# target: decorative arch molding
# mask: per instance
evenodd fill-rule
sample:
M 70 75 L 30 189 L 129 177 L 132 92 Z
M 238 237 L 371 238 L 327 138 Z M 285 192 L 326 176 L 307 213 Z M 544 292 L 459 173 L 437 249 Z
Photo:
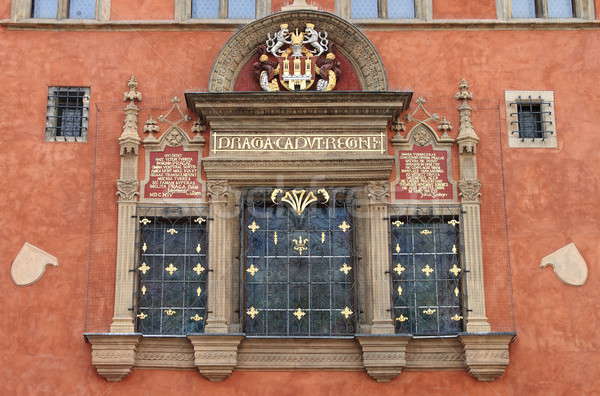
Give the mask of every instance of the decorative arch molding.
M 363 91 L 387 91 L 387 79 L 382 60 L 375 47 L 367 37 L 354 25 L 345 20 L 330 13 L 310 10 L 280 12 L 258 20 L 247 25 L 235 34 L 225 45 L 214 62 L 209 79 L 208 92 L 228 92 L 232 91 L 239 72 L 260 45 L 264 43 L 268 33 L 273 33 L 279 30 L 279 25 L 285 23 L 290 24 L 290 30 L 303 27 L 307 23 L 313 23 L 321 29 L 328 32 L 328 36 L 335 46 L 352 64 L 359 78 Z

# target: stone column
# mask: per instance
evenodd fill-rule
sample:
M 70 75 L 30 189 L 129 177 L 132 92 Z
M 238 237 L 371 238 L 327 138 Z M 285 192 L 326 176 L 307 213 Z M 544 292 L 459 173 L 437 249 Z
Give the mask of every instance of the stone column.
M 368 277 L 372 285 L 370 289 L 371 297 L 371 305 L 370 309 L 372 319 L 371 334 L 393 334 L 395 330 L 391 317 L 390 282 L 388 272 L 390 267 L 389 258 L 389 229 L 387 221 L 389 210 L 389 183 L 385 182 L 371 182 L 366 186 L 367 210 L 367 231 L 366 262 L 368 266 Z
M 231 269 L 233 258 L 230 224 L 230 209 L 229 201 L 230 189 L 226 180 L 212 180 L 207 183 L 208 197 L 210 201 L 210 216 L 212 220 L 209 224 L 209 267 L 210 271 L 208 285 L 208 308 L 207 323 L 205 329 L 205 333 L 228 333 L 231 311 L 230 297 L 231 275 Z
M 111 333 L 132 333 L 134 329 L 133 313 L 131 309 L 133 305 L 134 275 L 132 271 L 135 261 L 135 239 L 136 221 L 135 214 L 139 183 L 137 179 L 138 175 L 138 160 L 140 140 L 137 127 L 139 109 L 136 103 L 142 100 L 142 94 L 137 91 L 137 81 L 133 75 L 128 83 L 129 91 L 124 94 L 124 100 L 128 102 L 124 110 L 125 118 L 122 133 L 119 140 L 121 160 L 120 177 L 117 181 L 118 227 L 117 238 L 116 275 L 115 291 L 114 314 L 110 329 Z
M 465 247 L 463 256 L 465 269 L 468 271 L 465 277 L 467 289 L 467 310 L 466 331 L 470 333 L 479 333 L 490 332 L 491 328 L 486 316 L 485 305 L 484 282 L 480 216 L 480 190 L 481 184 L 478 178 L 476 152 L 479 139 L 473 126 L 471 120 L 472 109 L 469 103 L 472 98 L 468 83 L 463 79 L 459 85 L 459 92 L 454 96 L 460 103 L 458 107 L 460 118 L 460 131 L 456 140 L 459 148 L 459 156 L 460 178 L 458 185 L 460 192 L 463 211 L 462 225 Z

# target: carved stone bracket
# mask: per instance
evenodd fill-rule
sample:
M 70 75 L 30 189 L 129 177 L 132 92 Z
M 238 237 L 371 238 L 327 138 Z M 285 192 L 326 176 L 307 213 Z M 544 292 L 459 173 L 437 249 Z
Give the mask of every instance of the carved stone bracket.
M 119 201 L 135 201 L 136 196 L 139 196 L 138 188 L 139 182 L 136 180 L 117 180 L 117 193 Z
M 468 372 L 473 376 L 480 381 L 493 381 L 502 376 L 509 363 L 509 345 L 516 336 L 512 333 L 489 333 L 487 334 L 466 334 L 459 337 L 463 345 Z
M 238 358 L 238 347 L 244 336 L 232 335 L 199 335 L 197 336 L 187 336 L 194 348 L 194 363 L 201 375 L 214 382 L 222 381 L 230 376 L 237 364 Z
M 141 339 L 141 335 L 134 335 L 86 334 L 85 336 L 87 340 L 92 346 L 92 364 L 96 369 L 99 375 L 103 377 L 110 382 L 116 382 L 128 375 L 135 364 L 136 352 L 137 346 Z
M 406 356 L 407 346 L 411 338 L 410 336 L 358 336 L 357 338 L 361 346 L 363 355 L 363 364 L 369 376 L 378 382 L 388 382 L 398 376 L 407 365 Z
M 208 182 L 207 186 L 208 194 L 209 199 L 213 202 L 226 202 L 229 195 L 230 190 L 228 182 L 225 180 L 213 180 Z
M 389 187 L 389 183 L 386 181 L 380 181 L 378 182 L 371 182 L 367 184 L 366 188 L 367 196 L 369 203 L 374 204 L 385 204 L 389 203 L 390 194 Z
M 480 180 L 461 180 L 458 185 L 459 185 L 460 194 L 462 198 L 463 202 L 466 201 L 479 201 L 481 184 Z

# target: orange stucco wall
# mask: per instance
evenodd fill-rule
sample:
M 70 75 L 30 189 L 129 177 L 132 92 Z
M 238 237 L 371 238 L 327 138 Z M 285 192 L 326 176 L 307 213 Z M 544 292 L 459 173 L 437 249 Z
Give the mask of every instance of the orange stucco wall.
M 453 0 L 435 1 L 432 2 L 433 10 L 433 19 L 496 19 L 496 0 Z
M 596 83 L 600 78 L 600 45 L 598 30 L 514 31 L 366 31 L 386 65 L 390 89 L 415 91 L 415 96 L 427 96 L 430 108 L 448 117 L 458 133 L 455 94 L 458 81 L 467 77 L 475 95 L 473 120 L 481 139 L 479 161 L 483 185 L 482 216 L 489 318 L 496 330 L 516 330 L 519 339 L 511 346 L 511 363 L 503 377 L 492 383 L 479 383 L 464 372 L 406 372 L 389 384 L 377 384 L 364 373 L 324 372 L 236 372 L 224 383 L 210 383 L 193 371 L 137 370 L 120 383 L 108 384 L 90 366 L 90 349 L 81 334 L 95 325 L 109 326 L 112 311 L 116 233 L 115 181 L 118 177 L 119 155 L 116 140 L 122 128 L 122 97 L 129 74 L 136 74 L 144 97 L 141 107 L 156 118 L 164 99 L 191 90 L 206 90 L 211 63 L 232 32 L 88 31 L 15 31 L 0 27 L 0 110 L 0 168 L 3 176 L 0 180 L 0 287 L 4 309 L 0 327 L 0 395 L 148 395 L 165 394 L 234 395 L 431 395 L 591 395 L 600 393 L 600 340 L 595 333 L 599 321 L 600 282 L 596 269 L 600 263 L 600 174 L 597 126 L 600 120 Z M 508 149 L 504 109 L 504 90 L 550 90 L 555 91 L 558 149 Z M 82 85 L 91 87 L 89 143 L 45 143 L 42 138 L 49 85 Z M 586 286 L 574 287 L 562 284 L 550 270 L 537 268 L 542 257 L 573 240 L 589 263 L 590 275 Z M 59 257 L 60 267 L 48 269 L 42 280 L 30 287 L 16 287 L 10 279 L 10 263 L 25 240 Z M 124 0 L 113 0 L 114 19 L 168 19 L 172 13 L 171 2 L 140 0 L 135 11 Z M 436 18 L 459 18 L 461 2 L 453 1 L 443 6 L 434 0 Z M 493 18 L 493 8 L 485 5 L 469 7 L 469 18 Z M 324 2 L 324 8 L 333 8 L 333 2 Z

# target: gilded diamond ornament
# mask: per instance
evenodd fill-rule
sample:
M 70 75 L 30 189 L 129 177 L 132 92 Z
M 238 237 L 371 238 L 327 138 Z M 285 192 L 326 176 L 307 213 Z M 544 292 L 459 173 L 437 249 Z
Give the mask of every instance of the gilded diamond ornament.
M 176 311 L 171 309 L 168 309 L 164 311 L 167 316 L 172 316 L 176 314 Z
M 343 274 L 347 275 L 351 272 L 352 268 L 351 266 L 348 266 L 345 262 L 342 267 L 339 270 L 339 271 L 345 273 Z
M 347 319 L 354 313 L 350 308 L 346 306 L 340 313 Z
M 393 270 L 399 275 L 401 275 L 406 269 L 407 268 L 403 267 L 399 262 L 394 268 Z
M 148 218 L 144 218 L 139 221 L 139 222 L 144 225 L 146 225 L 150 223 L 151 223 L 151 219 L 150 221 Z
M 145 275 L 151 268 L 144 262 L 142 264 L 138 269 L 141 273 Z
M 427 315 L 432 315 L 437 311 L 434 309 L 428 308 L 427 310 L 423 310 L 423 313 Z
M 201 254 L 200 253 L 202 249 L 200 244 L 198 243 L 195 250 L 196 250 L 197 254 Z
M 196 272 L 197 275 L 201 275 L 205 270 L 205 268 L 199 263 L 191 269 L 195 272 Z
M 167 272 L 172 276 L 178 269 L 179 268 L 175 267 L 171 262 L 165 269 L 166 273 Z
M 457 227 L 455 226 L 461 223 L 455 219 L 453 219 L 447 222 L 448 224 L 454 226 L 452 227 Z
M 344 233 L 348 231 L 351 227 L 346 221 L 343 221 L 339 226 L 338 224 L 338 228 L 340 228 Z
M 205 218 L 199 217 L 195 219 L 194 222 L 200 224 L 205 223 L 207 220 Z
M 307 314 L 301 308 L 297 308 L 297 310 L 292 314 L 299 320 L 300 320 Z
M 259 268 L 255 266 L 253 265 L 255 264 L 251 264 L 251 266 L 246 269 L 246 273 L 247 271 L 253 278 L 258 271 L 259 273 Z
M 142 312 L 138 314 L 137 313 L 136 317 L 142 320 L 146 319 L 148 316 L 148 315 Z
M 452 268 L 448 271 L 450 272 L 456 277 L 458 277 L 459 273 L 462 271 L 461 268 L 457 267 L 457 266 L 455 263 Z
M 461 316 L 457 314 L 455 314 L 455 315 L 451 317 L 451 320 L 455 321 L 459 321 L 463 319 L 463 316 Z
M 434 272 L 434 268 L 433 270 L 428 264 L 423 268 L 420 270 L 428 277 Z
M 202 318 L 204 317 L 202 317 L 197 314 L 196 314 L 190 318 L 193 321 L 198 322 L 204 319 Z
M 202 291 L 201 287 L 199 287 L 196 289 L 196 293 L 198 297 L 199 296 L 201 295 Z
M 409 319 L 409 318 L 405 316 L 402 313 L 400 316 L 395 319 L 397 321 L 402 323 L 408 321 Z
M 248 224 L 248 229 L 253 233 L 254 233 L 261 228 L 254 220 L 249 226 Z
M 399 227 L 405 224 L 405 223 L 399 220 L 392 222 L 391 224 L 398 228 L 401 228 Z
M 425 235 L 431 235 L 433 232 L 429 230 L 425 229 L 426 230 L 422 230 L 420 233 L 420 234 Z
M 246 311 L 246 312 L 249 317 L 250 315 L 251 319 L 253 319 L 258 315 L 260 311 L 256 309 L 252 306 Z
M 178 233 L 178 231 L 176 229 L 172 228 L 171 228 L 166 231 L 166 232 L 170 234 L 172 236 Z

